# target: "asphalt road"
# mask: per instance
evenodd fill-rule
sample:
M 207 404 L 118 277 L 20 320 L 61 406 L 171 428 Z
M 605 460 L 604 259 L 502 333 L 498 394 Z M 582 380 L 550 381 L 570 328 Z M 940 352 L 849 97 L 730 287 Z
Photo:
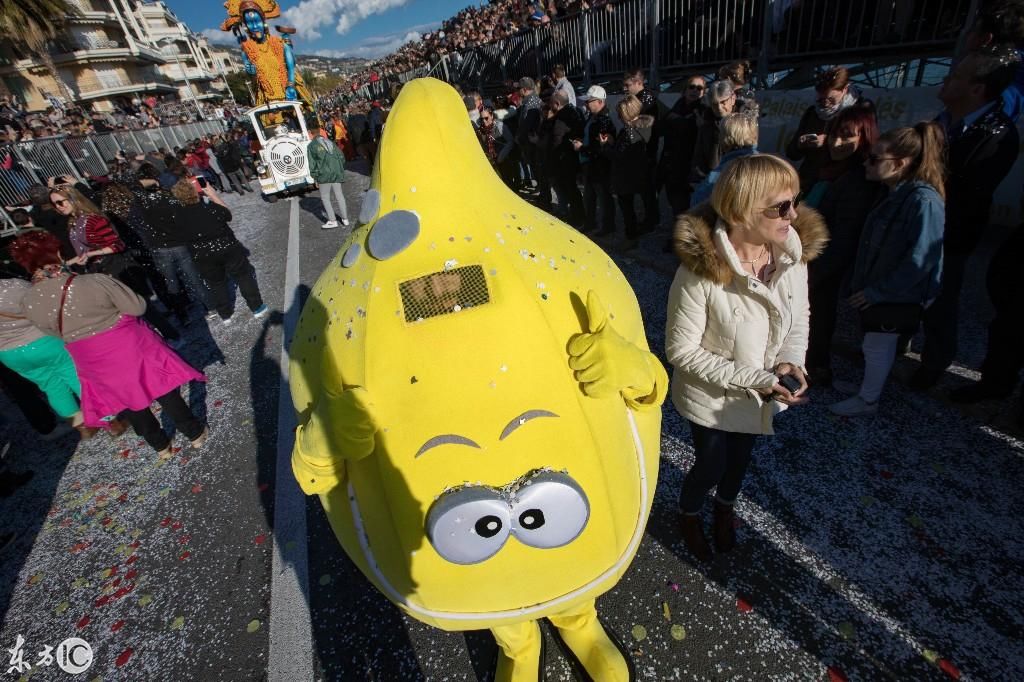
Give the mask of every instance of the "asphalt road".
M 373 589 L 342 553 L 316 500 L 307 500 L 308 594 L 298 596 L 310 610 L 311 632 L 270 642 L 271 592 L 282 580 L 271 571 L 274 542 L 286 554 L 290 541 L 274 532 L 280 356 L 291 202 L 266 203 L 251 196 L 228 196 L 238 237 L 250 248 L 264 297 L 276 313 L 258 322 L 241 306 L 231 326 L 194 318 L 182 355 L 206 373 L 208 382 L 191 386 L 188 399 L 208 416 L 212 438 L 197 452 L 179 437 L 180 450 L 163 462 L 134 436 L 43 442 L 23 422 L 16 409 L 0 396 L 10 469 L 35 471 L 34 480 L 0 503 L 0 531 L 18 530 L 19 540 L 0 556 L 0 680 L 261 680 L 282 667 L 274 655 L 288 646 L 311 658 L 317 680 L 487 680 L 496 648 L 487 633 L 444 633 L 407 618 Z M 931 395 L 915 395 L 894 382 L 877 417 L 855 421 L 832 418 L 824 407 L 840 397 L 829 389 L 814 389 L 811 404 L 780 416 L 777 437 L 761 439 L 739 505 L 740 547 L 710 566 L 694 566 L 682 545 L 674 504 L 683 475 L 693 460 L 688 430 L 669 404 L 665 408 L 660 479 L 647 534 L 627 576 L 598 602 L 601 612 L 633 649 L 640 677 L 645 680 L 1024 679 L 1022 632 L 1024 504 L 1019 493 L 1024 475 L 1022 433 L 1012 431 L 1010 403 L 955 410 L 943 400 L 946 390 L 978 376 L 961 366 Z M 660 238 L 650 237 L 641 251 L 616 257 L 641 302 L 651 348 L 661 349 L 672 258 L 660 255 Z M 299 200 L 298 301 L 304 297 L 343 239 L 343 229 L 322 231 L 316 195 Z M 963 358 L 969 367 L 980 361 L 988 308 L 977 276 L 966 297 Z M 94 653 L 91 667 L 75 678 L 51 664 L 36 667 L 40 651 L 74 636 L 86 640 Z M 345 187 L 353 218 L 368 178 L 355 166 Z M 570 680 L 569 669 L 549 639 L 547 679 Z M 8 670 L 19 634 L 27 670 Z M 853 357 L 842 357 L 838 369 L 855 377 Z M 901 360 L 896 373 L 913 370 L 914 356 Z M 852 348 L 855 329 L 843 328 Z

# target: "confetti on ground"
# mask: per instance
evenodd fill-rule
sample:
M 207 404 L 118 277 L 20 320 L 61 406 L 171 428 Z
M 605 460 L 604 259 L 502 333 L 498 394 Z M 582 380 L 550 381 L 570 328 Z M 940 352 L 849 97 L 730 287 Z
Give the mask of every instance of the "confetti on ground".
M 666 602 L 662 602 L 662 614 L 666 621 L 671 622 L 671 614 L 669 604 Z
M 319 585 L 324 586 L 329 585 L 332 580 L 331 576 L 328 574 L 322 574 L 319 579 Z
M 737 597 L 736 602 L 736 607 L 739 612 L 743 613 L 747 613 L 752 611 L 753 607 L 751 603 L 746 599 L 742 597 Z
M 247 632 L 251 633 L 255 633 L 257 631 L 261 628 L 261 621 L 258 619 L 253 619 L 248 623 L 247 628 Z
M 677 641 L 682 641 L 686 636 L 686 631 L 684 626 L 679 624 L 673 624 L 670 629 L 670 634 L 673 639 Z
M 169 629 L 174 630 L 178 630 L 182 628 L 184 624 L 185 620 L 183 616 L 179 615 L 172 620 L 169 625 Z
M 642 641 L 647 638 L 647 630 L 643 625 L 637 624 L 632 627 L 631 632 L 632 637 L 637 641 Z
M 256 545 L 263 545 L 266 539 L 266 535 L 264 534 L 258 534 L 254 539 L 254 541 Z
M 829 682 L 848 682 L 848 679 L 845 673 L 839 668 L 835 666 L 829 666 L 827 671 Z
M 145 594 L 140 597 L 138 604 L 143 607 L 146 606 L 152 602 L 153 598 L 151 594 Z
M 119 654 L 115 661 L 115 667 L 122 667 L 129 661 L 133 654 L 133 648 L 127 648 Z

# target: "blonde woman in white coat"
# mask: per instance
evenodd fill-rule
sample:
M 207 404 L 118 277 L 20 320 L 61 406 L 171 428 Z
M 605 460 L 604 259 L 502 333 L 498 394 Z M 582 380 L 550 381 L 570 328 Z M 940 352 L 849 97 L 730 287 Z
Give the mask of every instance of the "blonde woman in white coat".
M 678 218 L 673 241 L 681 263 L 672 285 L 668 305 L 666 342 L 667 358 L 674 369 L 671 394 L 676 410 L 690 422 L 696 461 L 685 477 L 680 498 L 685 542 L 693 555 L 704 562 L 712 557 L 700 515 L 707 492 L 716 487 L 713 528 L 716 551 L 726 553 L 735 545 L 733 505 L 748 467 L 757 434 L 771 434 L 774 414 L 803 401 L 807 385 L 803 365 L 807 346 L 809 322 L 806 263 L 819 254 L 828 239 L 823 220 L 812 209 L 796 208 L 800 179 L 790 164 L 775 156 L 760 154 L 734 160 L 723 172 L 707 202 Z

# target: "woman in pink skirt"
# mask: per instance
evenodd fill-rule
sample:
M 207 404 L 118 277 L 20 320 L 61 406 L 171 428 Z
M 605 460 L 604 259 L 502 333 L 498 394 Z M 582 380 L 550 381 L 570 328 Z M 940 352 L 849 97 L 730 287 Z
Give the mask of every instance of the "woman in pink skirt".
M 171 442 L 150 409 L 152 402 L 157 401 L 195 448 L 201 447 L 207 436 L 207 429 L 191 411 L 179 392 L 179 387 L 193 380 L 205 381 L 205 376 L 186 363 L 140 318 L 146 308 L 146 301 L 121 282 L 103 274 L 73 275 L 62 268 L 59 240 L 47 232 L 32 232 L 19 237 L 8 247 L 12 258 L 28 272 L 34 273 L 32 289 L 24 295 L 22 312 L 28 320 L 45 332 L 62 338 L 78 372 L 81 383 L 81 408 L 86 426 L 105 426 L 122 413 L 146 442 L 161 454 L 169 454 Z

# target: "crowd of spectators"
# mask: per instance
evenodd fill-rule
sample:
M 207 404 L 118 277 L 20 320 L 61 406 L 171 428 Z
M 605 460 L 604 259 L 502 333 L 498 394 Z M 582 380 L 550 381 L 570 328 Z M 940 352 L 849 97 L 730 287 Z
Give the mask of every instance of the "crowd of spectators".
M 1000 0 L 984 8 L 967 38 L 967 52 L 957 58 L 938 95 L 944 109 L 937 121 L 888 131 L 880 130 L 874 104 L 860 92 L 843 66 L 818 73 L 813 99 L 785 148 L 786 159 L 798 168 L 799 196 L 790 201 L 790 210 L 817 210 L 831 233 L 831 242 L 810 269 L 808 376 L 818 384 L 832 385 L 831 346 L 838 313 L 845 307 L 857 311 L 864 332 L 865 376 L 860 384 L 838 380 L 834 384 L 852 397 L 831 406 L 836 414 L 851 417 L 875 413 L 897 353 L 922 326 L 925 332 L 921 367 L 906 382 L 914 390 L 928 390 L 940 380 L 956 355 L 959 299 L 969 260 L 980 242 L 997 187 L 1006 178 L 1020 151 L 1016 123 L 1021 111 L 1021 48 L 1024 44 L 1024 2 Z M 718 183 L 733 163 L 758 154 L 758 104 L 748 82 L 749 64 L 738 62 L 724 66 L 710 82 L 702 75 L 687 77 L 681 97 L 669 108 L 646 82 L 640 69 L 625 72 L 618 106 L 610 108 L 606 88 L 593 86 L 578 96 L 560 67 L 537 79 L 523 78 L 509 91 L 488 100 L 475 91 L 464 91 L 465 106 L 487 157 L 506 184 L 593 237 L 628 251 L 636 248 L 641 237 L 713 202 Z M 953 394 L 952 399 L 967 402 L 1010 395 L 1018 381 L 1021 360 L 1007 350 L 1022 337 L 1007 308 L 993 324 L 984 381 Z M 995 259 L 988 280 L 1008 283 L 1006 259 Z M 671 222 L 662 218 L 657 197 L 663 190 L 672 213 Z M 1011 299 L 995 287 L 993 302 Z M 621 241 L 616 234 L 619 217 L 626 233 Z
M 208 434 L 201 418 L 195 415 L 177 390 L 183 383 L 206 380 L 175 352 L 184 332 L 201 315 L 225 325 L 239 319 L 229 284 L 232 279 L 254 318 L 268 314 L 245 248 L 230 229 L 231 212 L 221 198 L 221 191 L 247 192 L 253 173 L 250 140 L 240 127 L 221 135 L 205 136 L 173 150 L 163 149 L 116 161 L 110 174 L 79 183 L 66 176 L 48 177 L 47 184 L 28 187 L 32 204 L 9 212 L 17 230 L 4 236 L 0 251 L 0 306 L 5 312 L 0 330 L 0 386 L 41 435 L 58 436 L 74 427 L 86 439 L 105 429 L 116 438 L 131 424 L 137 434 L 164 457 L 172 444 L 148 406 L 157 400 L 195 449 L 202 446 Z
M 469 7 L 443 22 L 439 29 L 425 34 L 417 40 L 411 41 L 373 64 L 353 79 L 356 84 L 373 82 L 383 77 L 400 74 L 435 64 L 447 55 L 507 38 L 529 28 L 543 25 L 584 10 L 612 10 L 616 0 L 491 0 L 486 4 Z
M 202 119 L 224 118 L 228 120 L 237 116 L 239 110 L 232 105 L 203 102 L 198 103 L 158 98 L 152 95 L 141 99 L 124 100 L 120 106 L 112 111 L 89 111 L 82 106 L 66 105 L 55 98 L 50 99 L 51 105 L 43 111 L 28 111 L 23 102 L 13 95 L 0 96 L 0 133 L 4 133 L 6 142 L 20 142 L 60 135 L 81 136 L 114 131 L 135 130 L 196 121 Z

